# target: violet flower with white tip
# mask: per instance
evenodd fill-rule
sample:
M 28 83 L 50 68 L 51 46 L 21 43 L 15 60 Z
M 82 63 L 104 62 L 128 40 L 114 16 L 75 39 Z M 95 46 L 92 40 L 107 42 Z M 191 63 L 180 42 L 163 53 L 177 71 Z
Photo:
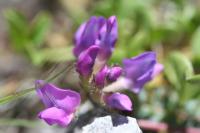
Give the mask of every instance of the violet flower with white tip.
M 36 90 L 38 95 L 46 107 L 46 109 L 45 109 L 38 114 L 38 117 L 43 120 L 50 125 L 56 124 L 60 126 L 64 127 L 68 126 L 74 117 L 74 113 L 75 113 L 77 108 L 80 104 L 81 101 L 80 94 L 74 91 L 67 89 L 61 89 L 52 84 L 46 83 L 43 82 L 45 81 L 37 80 L 36 83 Z
M 114 92 L 126 89 L 128 89 L 135 93 L 139 93 L 145 84 L 151 80 L 160 73 L 163 69 L 163 65 L 156 62 L 156 53 L 152 52 L 146 52 L 130 59 L 124 59 L 123 62 L 123 67 L 124 75 L 119 78 L 117 82 L 108 86 L 103 89 L 104 92 Z

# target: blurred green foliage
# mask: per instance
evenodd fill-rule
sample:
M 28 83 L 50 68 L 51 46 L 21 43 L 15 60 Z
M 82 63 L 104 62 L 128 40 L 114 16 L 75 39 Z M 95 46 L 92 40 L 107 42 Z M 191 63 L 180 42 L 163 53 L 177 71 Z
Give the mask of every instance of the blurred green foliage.
M 73 58 L 73 57 L 71 53 L 72 47 L 56 48 L 44 48 L 45 38 L 50 30 L 52 24 L 52 20 L 50 15 L 46 12 L 41 12 L 35 16 L 33 20 L 32 21 L 28 21 L 24 14 L 16 10 L 10 10 L 12 9 L 5 11 L 5 17 L 7 21 L 9 29 L 9 34 L 11 43 L 14 50 L 22 54 L 29 59 L 34 65 L 39 66 L 43 65 L 44 63 L 48 61 L 53 62 L 57 62 Z

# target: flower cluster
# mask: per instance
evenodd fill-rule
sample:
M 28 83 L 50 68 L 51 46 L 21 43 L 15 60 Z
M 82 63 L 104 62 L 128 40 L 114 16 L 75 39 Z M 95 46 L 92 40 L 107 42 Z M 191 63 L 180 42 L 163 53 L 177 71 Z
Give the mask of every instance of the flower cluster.
M 139 93 L 143 87 L 145 83 L 151 80 L 163 70 L 163 66 L 156 61 L 156 54 L 153 52 L 146 52 L 130 59 L 124 59 L 122 63 L 124 67 L 116 66 L 111 66 L 111 67 L 106 64 L 112 53 L 114 49 L 118 36 L 118 30 L 116 17 L 112 16 L 107 19 L 103 17 L 99 17 L 93 16 L 86 22 L 81 25 L 75 34 L 74 40 L 75 46 L 73 50 L 74 55 L 77 59 L 76 64 L 76 70 L 79 74 L 81 80 L 82 88 L 85 92 L 91 94 L 88 92 L 92 91 L 96 92 L 95 96 L 95 100 L 99 101 L 108 107 L 119 110 L 128 111 L 132 111 L 132 103 L 130 98 L 126 95 L 120 92 L 126 88 L 127 89 L 135 93 Z M 61 89 L 51 84 L 38 80 L 36 83 L 37 93 L 47 108 L 39 113 L 39 118 L 44 119 L 49 125 L 56 124 L 63 126 L 67 126 L 71 121 L 77 108 L 80 104 L 81 99 L 80 94 L 74 91 L 67 89 Z

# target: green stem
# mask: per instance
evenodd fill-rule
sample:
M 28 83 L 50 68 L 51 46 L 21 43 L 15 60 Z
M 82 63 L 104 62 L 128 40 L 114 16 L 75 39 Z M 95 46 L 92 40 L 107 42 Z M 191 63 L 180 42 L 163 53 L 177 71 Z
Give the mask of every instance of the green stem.
M 46 80 L 48 82 L 49 82 L 55 79 L 61 74 L 68 70 L 72 70 L 70 69 L 75 65 L 73 64 L 70 65 L 66 67 L 61 71 L 56 74 L 52 77 Z
M 34 86 L 33 88 L 26 89 L 21 91 L 17 92 L 14 93 L 9 95 L 2 98 L 0 98 L 0 105 L 2 105 L 16 99 L 21 97 L 35 90 Z M 65 68 L 61 71 L 56 74 L 52 77 L 46 80 L 48 82 L 52 81 L 53 80 L 63 73 L 64 72 L 71 69 L 73 66 L 73 64 L 69 66 L 66 67 L 68 68 Z
M 36 89 L 34 88 L 28 88 L 30 89 L 23 90 L 19 92 L 14 93 L 8 96 L 6 96 L 0 99 L 0 105 L 1 105 L 13 100 L 23 96 L 29 93 L 29 92 L 33 92 L 32 91 Z
M 0 121 L 0 125 L 3 126 L 21 126 L 25 127 L 34 128 L 38 126 L 38 125 L 42 123 L 39 122 L 34 120 L 18 119 L 14 118 L 16 119 L 5 119 L 1 118 Z

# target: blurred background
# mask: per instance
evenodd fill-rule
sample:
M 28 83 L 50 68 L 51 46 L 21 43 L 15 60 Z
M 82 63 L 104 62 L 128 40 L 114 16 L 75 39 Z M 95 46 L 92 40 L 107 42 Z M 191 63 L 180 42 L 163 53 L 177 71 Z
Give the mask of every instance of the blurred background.
M 200 77 L 196 74 L 200 74 L 200 0 L 148 0 L 144 1 L 140 0 L 0 0 L 0 97 L 6 96 L 14 92 L 33 87 L 35 79 L 44 79 L 49 77 L 68 63 L 74 59 L 72 52 L 73 44 L 73 36 L 79 25 L 93 15 L 108 17 L 112 15 L 116 15 L 118 20 L 119 30 L 119 36 L 115 50 L 108 64 L 121 64 L 121 60 L 126 57 L 131 57 L 145 51 L 152 50 L 156 52 L 159 60 L 165 67 L 164 72 L 144 87 L 143 91 L 139 95 L 129 94 L 134 104 L 134 110 L 129 115 L 138 119 L 144 132 L 151 133 L 162 132 L 159 126 L 154 129 L 149 128 L 149 124 L 155 122 L 169 127 L 168 132 L 187 132 L 189 128 L 200 129 Z M 37 113 L 44 107 L 39 101 L 34 92 L 26 96 L 17 100 L 0 106 L 0 133 L 31 133 L 35 132 L 42 133 L 55 133 L 53 132 L 65 133 L 79 131 L 76 127 L 78 122 L 80 128 L 83 124 L 79 121 L 87 118 L 92 108 L 86 101 L 80 111 L 83 117 L 77 117 L 74 123 L 69 129 L 65 129 L 54 126 L 50 127 L 37 119 Z M 62 86 L 73 86 L 73 80 L 73 70 L 59 78 L 58 83 Z M 96 113 L 89 117 L 96 116 Z

